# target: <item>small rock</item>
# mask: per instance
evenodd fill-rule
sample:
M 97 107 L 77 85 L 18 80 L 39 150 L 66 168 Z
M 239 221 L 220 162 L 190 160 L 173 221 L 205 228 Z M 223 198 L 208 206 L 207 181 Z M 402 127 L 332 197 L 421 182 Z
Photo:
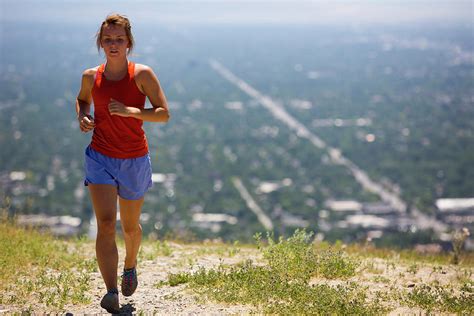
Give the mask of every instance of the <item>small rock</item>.
M 411 283 L 406 286 L 409 288 L 415 287 L 415 283 Z

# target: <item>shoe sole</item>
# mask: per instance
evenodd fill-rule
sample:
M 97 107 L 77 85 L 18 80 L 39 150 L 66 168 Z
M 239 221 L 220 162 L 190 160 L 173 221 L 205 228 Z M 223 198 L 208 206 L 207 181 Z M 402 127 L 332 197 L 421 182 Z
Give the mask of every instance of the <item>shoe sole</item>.
M 121 313 L 120 309 L 117 309 L 113 307 L 108 306 L 106 305 L 110 302 L 105 302 L 103 301 L 105 300 L 101 301 L 100 306 L 106 310 L 106 311 L 110 313 L 117 314 Z
M 131 296 L 135 293 L 136 289 L 136 288 L 130 293 L 124 293 L 122 290 L 122 295 L 126 297 L 130 297 Z
M 117 310 L 113 308 L 109 308 L 102 305 L 100 306 L 105 309 L 108 313 L 116 314 L 120 314 L 122 312 L 119 310 Z

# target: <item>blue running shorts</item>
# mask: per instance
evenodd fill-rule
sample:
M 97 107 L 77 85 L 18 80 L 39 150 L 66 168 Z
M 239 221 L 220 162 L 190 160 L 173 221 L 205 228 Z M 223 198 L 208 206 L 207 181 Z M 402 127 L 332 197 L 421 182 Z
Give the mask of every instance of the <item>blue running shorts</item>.
M 100 153 L 88 146 L 85 151 L 85 164 L 84 162 L 85 176 L 84 185 L 93 184 L 110 184 L 116 186 L 118 191 L 118 195 L 124 199 L 133 200 L 137 200 L 142 198 L 148 189 L 152 187 L 152 177 L 151 160 L 149 154 L 136 158 L 125 159 L 113 158 L 104 155 Z

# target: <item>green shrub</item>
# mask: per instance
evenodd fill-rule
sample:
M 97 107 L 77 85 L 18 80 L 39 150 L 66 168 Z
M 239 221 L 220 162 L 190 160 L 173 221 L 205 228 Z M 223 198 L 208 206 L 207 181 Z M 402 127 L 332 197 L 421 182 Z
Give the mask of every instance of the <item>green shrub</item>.
M 264 259 L 266 259 L 272 272 L 277 273 L 282 280 L 308 282 L 310 277 L 316 273 L 318 260 L 311 246 L 310 241 L 312 233 L 307 234 L 303 231 L 296 230 L 293 236 L 289 237 L 286 241 L 283 237 L 280 237 L 278 243 L 274 241 L 271 235 L 267 233 L 268 241 L 268 247 L 263 248 L 261 244 L 257 246 L 262 250 Z
M 355 275 L 355 271 L 358 266 L 357 262 L 348 256 L 338 247 L 322 249 L 314 247 L 311 242 L 312 232 L 307 233 L 303 230 L 296 229 L 292 236 L 286 240 L 281 236 L 277 244 L 274 240 L 271 235 L 267 233 L 268 241 L 268 247 L 263 247 L 260 239 L 260 235 L 257 234 L 255 238 L 259 247 L 263 252 L 264 257 L 273 271 L 291 280 L 297 280 L 307 282 L 311 276 L 320 276 L 331 279 L 338 278 L 347 278 Z
M 342 278 L 348 278 L 354 276 L 359 263 L 355 260 L 346 255 L 343 251 L 339 250 L 333 250 L 329 249 L 321 252 L 317 257 L 318 258 L 317 265 L 317 273 L 322 276 L 329 279 Z
M 187 283 L 189 279 L 189 274 L 185 273 L 178 273 L 176 274 L 169 274 L 168 277 L 168 284 L 171 286 L 176 286 L 180 284 Z
M 332 278 L 350 276 L 354 274 L 356 264 L 339 251 L 333 251 L 329 249 L 317 255 L 310 241 L 312 234 L 297 230 L 293 235 L 287 239 L 280 238 L 276 243 L 268 233 L 268 246 L 263 246 L 260 233 L 255 236 L 257 244 L 268 264 L 264 266 L 254 264 L 252 260 L 247 260 L 239 264 L 226 268 L 221 264 L 215 269 L 200 268 L 194 273 L 187 273 L 169 276 L 168 283 L 189 283 L 189 287 L 206 299 L 212 299 L 221 302 L 240 304 L 251 304 L 267 313 L 288 314 L 354 314 L 375 315 L 385 310 L 377 306 L 376 302 L 366 302 L 366 289 L 359 287 L 355 282 L 350 282 L 333 287 L 326 284 L 314 285 L 309 285 L 310 278 L 315 275 L 321 275 Z
M 437 311 L 444 311 L 448 312 L 461 313 L 464 315 L 472 315 L 474 312 L 474 297 L 473 292 L 474 288 L 474 284 L 465 283 L 460 289 L 459 293 L 457 296 L 453 288 L 447 288 L 440 285 L 431 285 L 423 284 L 414 288 L 413 291 L 405 295 L 404 300 L 410 306 L 418 306 L 430 312 L 434 310 Z

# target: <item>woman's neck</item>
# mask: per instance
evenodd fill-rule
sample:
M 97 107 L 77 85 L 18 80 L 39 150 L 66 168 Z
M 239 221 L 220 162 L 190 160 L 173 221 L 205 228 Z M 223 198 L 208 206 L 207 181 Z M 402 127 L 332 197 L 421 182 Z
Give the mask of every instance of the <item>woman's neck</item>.
M 128 62 L 127 58 L 118 60 L 113 59 L 111 60 L 107 59 L 104 71 L 106 71 L 109 76 L 113 77 L 118 76 L 122 74 L 128 70 Z

